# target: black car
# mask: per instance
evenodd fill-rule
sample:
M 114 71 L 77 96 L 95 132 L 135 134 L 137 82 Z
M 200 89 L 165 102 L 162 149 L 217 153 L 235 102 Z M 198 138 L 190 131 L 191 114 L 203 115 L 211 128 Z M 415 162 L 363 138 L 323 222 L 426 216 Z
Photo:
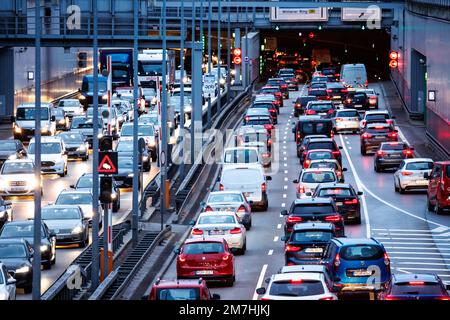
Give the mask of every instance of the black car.
M 344 108 L 353 108 L 359 110 L 368 110 L 370 109 L 370 105 L 369 98 L 366 93 L 362 92 L 349 92 L 346 96 L 344 100 Z
M 313 198 L 320 197 L 325 198 L 325 197 L 333 199 L 339 212 L 343 217 L 345 223 L 352 222 L 356 224 L 361 224 L 360 200 L 359 196 L 360 196 L 364 193 L 360 191 L 356 192 L 351 184 L 337 183 L 322 183 L 324 184 L 319 184 L 312 195 Z M 306 196 L 311 195 L 307 193 Z
M 25 221 L 16 221 L 10 222 L 4 225 L 0 231 L 0 239 L 26 239 L 33 247 L 34 239 L 34 220 L 27 220 Z M 50 231 L 44 222 L 42 222 L 41 226 L 41 262 L 45 269 L 51 269 L 51 267 L 56 261 L 56 235 Z
M 273 120 L 274 124 L 277 124 L 278 114 L 276 107 L 271 103 L 261 102 L 254 102 L 251 107 L 252 108 L 263 108 L 268 110 Z
M 329 100 L 329 97 L 327 92 L 325 86 L 325 88 L 315 89 L 309 90 L 308 94 L 311 96 L 315 96 L 317 100 Z
M 294 200 L 289 210 L 282 210 L 281 215 L 285 216 L 284 232 L 286 236 L 290 235 L 293 230 L 293 226 L 298 223 L 309 222 L 320 222 L 333 223 L 335 227 L 337 236 L 344 236 L 344 224 L 343 217 L 340 215 L 333 199 L 329 198 L 303 198 Z
M 83 161 L 87 161 L 89 158 L 89 143 L 86 137 L 82 133 L 76 132 L 63 132 L 56 135 L 64 141 L 66 151 L 69 158 L 80 159 L 80 157 Z
M 360 151 L 362 155 L 367 155 L 367 152 L 376 150 L 380 146 L 382 142 L 394 142 L 398 141 L 398 130 L 395 130 L 393 124 L 383 123 L 373 123 L 367 125 L 360 133 Z
M 327 88 L 326 88 L 328 96 L 329 96 L 332 101 L 340 102 L 345 98 L 348 93 L 348 89 L 340 82 L 329 82 L 331 83 L 327 83 Z
M 121 139 L 116 146 L 115 150 L 118 154 L 118 158 L 119 157 L 125 158 L 123 157 L 133 158 L 133 149 L 134 151 L 133 143 L 134 145 L 133 140 L 123 140 Z M 148 151 L 145 147 L 142 152 L 142 156 L 140 159 L 140 167 L 142 164 L 142 168 L 144 172 L 149 172 L 151 168 L 151 159 Z
M 393 169 L 397 169 L 402 161 L 407 158 L 414 158 L 414 148 L 410 147 L 404 142 L 383 142 L 380 146 L 375 155 L 374 162 L 374 171 L 378 172 L 383 171 L 388 168 Z
M 131 157 L 119 157 L 118 160 L 118 173 L 114 175 L 113 174 L 114 181 L 115 180 L 117 187 L 124 188 L 131 188 L 133 185 L 133 180 L 134 176 L 133 171 L 133 158 Z M 140 189 L 140 179 L 138 179 L 138 184 Z
M 289 237 L 285 236 L 281 239 L 285 241 L 285 265 L 314 264 L 320 264 L 322 258 L 332 238 L 337 236 L 335 226 L 331 223 L 301 223 L 294 225 L 292 233 Z
M 93 177 L 92 173 L 85 173 L 81 176 L 80 176 L 75 185 L 71 185 L 70 187 L 77 190 L 87 190 L 91 192 L 92 192 L 93 184 Z M 112 208 L 113 212 L 115 212 L 119 211 L 120 207 L 120 189 L 115 179 L 113 178 L 112 192 L 111 197 L 113 201 L 112 204 Z M 99 193 L 100 191 L 100 176 L 99 179 L 99 183 L 98 185 L 99 189 Z
M 0 168 L 6 160 L 11 159 L 19 159 L 26 158 L 27 156 L 27 152 L 24 147 L 21 141 L 19 140 L 0 140 Z
M 289 99 L 289 92 L 288 85 L 284 79 L 282 78 L 269 78 L 267 82 L 267 85 L 274 86 L 278 86 L 283 95 L 284 98 Z
M 292 130 L 295 136 L 295 140 L 297 145 L 301 143 L 304 137 L 310 135 L 325 135 L 328 137 L 333 137 L 333 127 L 331 119 L 323 119 L 319 116 L 301 116 L 297 122 L 298 123 L 292 123 L 296 126 Z
M 340 73 L 339 75 L 338 67 L 328 66 L 330 67 L 323 67 L 321 71 L 322 74 L 328 77 L 328 81 L 333 82 L 338 82 L 340 78 Z
M 25 293 L 31 293 L 32 289 L 33 269 L 32 264 L 32 260 L 34 253 L 32 246 L 24 239 L 0 239 L 0 260 L 4 265 L 9 273 L 13 275 L 16 281 L 16 287 L 24 289 Z
M 66 131 L 69 130 L 70 126 L 70 121 L 68 116 L 65 111 L 61 108 L 55 108 L 53 109 L 52 110 L 52 115 L 55 116 L 56 128 L 58 130 Z
M 304 138 L 301 143 L 297 145 L 297 156 L 298 158 L 302 158 L 305 150 L 306 145 L 309 143 L 309 140 L 319 138 L 327 138 L 327 136 L 325 135 L 309 135 L 305 137 Z
M 307 104 L 310 101 L 316 101 L 317 99 L 317 97 L 308 95 L 308 96 L 298 96 L 294 103 L 294 116 L 297 117 L 302 114 L 303 114 Z
M 10 201 L 5 201 L 1 196 L 0 199 L 0 227 L 1 227 L 10 220 L 12 220 L 12 202 Z

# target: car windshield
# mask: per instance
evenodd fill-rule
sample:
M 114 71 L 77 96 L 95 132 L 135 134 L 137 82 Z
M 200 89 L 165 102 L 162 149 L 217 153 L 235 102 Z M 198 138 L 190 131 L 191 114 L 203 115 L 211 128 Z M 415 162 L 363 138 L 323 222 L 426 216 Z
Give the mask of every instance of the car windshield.
M 41 153 L 44 154 L 60 154 L 61 152 L 61 144 L 57 142 L 50 142 L 46 143 L 41 143 Z M 28 149 L 28 151 L 30 154 L 34 154 L 35 152 L 35 143 L 30 143 Z
M 311 214 L 330 214 L 335 213 L 334 207 L 330 204 L 326 204 L 316 203 L 318 204 L 306 205 L 298 205 L 294 207 L 293 213 L 294 215 Z
M 0 143 L 0 151 L 16 151 L 16 142 L 7 140 L 1 140 Z
M 325 151 L 322 151 L 318 152 L 312 152 L 308 154 L 308 159 L 312 160 L 329 159 L 333 159 L 332 153 L 330 152 Z
M 321 281 L 313 281 L 309 280 L 305 281 L 299 281 L 282 281 L 272 282 L 270 288 L 269 295 L 277 296 L 296 297 L 303 297 L 307 296 L 320 295 L 325 293 L 323 285 Z
M 80 144 L 84 143 L 84 137 L 82 134 L 76 133 L 61 133 L 57 135 L 66 143 L 80 143 Z
M 133 141 L 123 141 L 119 142 L 116 148 L 116 151 L 121 152 L 129 152 L 133 151 Z
M 348 260 L 377 260 L 383 258 L 384 252 L 379 245 L 365 245 L 351 245 L 345 246 L 341 249 L 340 254 L 341 259 Z
M 71 128 L 74 129 L 93 128 L 93 118 L 73 118 L 72 121 Z M 99 128 L 102 128 L 103 124 L 103 122 L 101 118 L 98 119 L 98 124 Z
M 94 91 L 94 85 L 93 78 L 89 78 L 87 81 L 83 81 L 82 88 L 83 91 L 92 92 Z M 99 92 L 103 92 L 107 90 L 107 83 L 106 78 L 100 78 L 99 76 L 98 81 L 98 90 Z
M 353 95 L 353 99 L 359 100 L 364 99 L 366 98 L 366 94 L 364 93 L 356 93 Z
M 397 283 L 393 285 L 390 293 L 392 295 L 440 295 L 445 294 L 440 284 L 435 282 L 415 281 L 412 283 L 408 282 L 402 283 Z
M 138 61 L 138 75 L 142 76 L 147 75 L 161 75 L 162 73 L 162 63 L 160 62 L 142 61 Z
M 22 244 L 14 244 L 0 243 L 0 260 L 3 259 L 26 258 L 26 253 L 25 246 Z M 0 276 L 0 280 L 2 279 Z M 1 285 L 1 280 L 0 283 Z
M 65 113 L 63 109 L 53 109 L 52 112 L 52 114 L 58 117 L 62 117 L 66 114 Z
M 346 196 L 353 196 L 351 189 L 347 188 L 321 188 L 318 194 L 319 197 Z
M 238 193 L 234 194 L 224 193 L 220 193 L 222 194 L 214 194 L 210 195 L 207 202 L 210 203 L 232 202 L 239 202 L 239 203 L 244 201 L 242 194 Z
M 193 243 L 185 244 L 183 247 L 183 251 L 182 249 L 183 254 L 212 254 L 223 253 L 224 251 L 224 247 L 222 243 L 216 242 L 200 242 L 198 243 Z
M 402 143 L 383 143 L 381 146 L 381 150 L 394 151 L 400 151 L 406 149 L 406 145 L 405 145 Z
M 142 116 L 137 120 L 142 123 L 153 123 L 151 124 L 157 125 L 158 123 L 158 116 Z
M 78 101 L 72 100 L 60 100 L 58 106 L 61 107 L 80 107 L 80 103 Z
M 268 93 L 274 93 L 279 92 L 279 89 L 277 88 L 265 88 L 261 90 L 261 92 Z
M 61 205 L 77 205 L 88 204 L 92 204 L 92 197 L 90 194 L 72 193 L 64 193 L 59 195 L 56 201 L 56 204 Z
M 19 107 L 16 112 L 16 120 L 35 120 L 35 107 Z M 48 120 L 49 118 L 49 109 L 46 107 L 42 107 L 41 105 L 41 120 Z
M 308 243 L 315 242 L 329 242 L 333 236 L 333 233 L 330 231 L 321 231 L 309 230 L 307 231 L 300 231 L 294 232 L 290 240 L 296 242 L 304 242 Z
M 163 288 L 157 290 L 157 300 L 199 300 L 200 298 L 199 288 Z
M 45 220 L 64 220 L 81 219 L 81 215 L 79 210 L 75 208 L 59 208 L 46 207 L 42 208 L 42 219 Z
M 5 162 L 2 168 L 2 174 L 33 174 L 34 172 L 34 167 L 33 163 L 29 162 Z
M 272 109 L 273 107 L 274 106 L 270 103 L 266 103 L 258 102 L 253 104 L 252 108 L 261 108 Z
M 118 161 L 118 165 L 120 169 L 132 169 L 133 167 L 133 159 L 131 158 L 127 158 L 119 157 Z
M 144 125 L 140 124 L 139 126 L 138 124 L 138 136 L 153 136 L 154 134 L 153 126 L 149 125 Z M 131 125 L 124 125 L 121 130 L 121 136 L 133 136 L 133 124 L 129 124 Z
M 406 170 L 431 170 L 433 167 L 433 162 L 427 162 L 423 161 L 425 162 L 415 162 L 407 163 L 406 166 Z M 447 169 L 447 175 L 450 171 L 450 169 Z M 449 168 L 450 168 L 450 167 L 446 167 Z
M 93 179 L 92 175 L 87 175 L 80 177 L 76 185 L 76 188 L 92 188 L 93 184 Z
M 302 176 L 302 177 L 301 181 L 305 183 L 320 183 L 333 182 L 336 180 L 335 175 L 333 172 L 329 171 L 319 171 L 315 172 L 305 172 Z
M 316 169 L 321 168 L 325 168 L 337 170 L 338 168 L 336 163 L 332 162 L 312 162 L 309 167 L 309 168 L 313 169 L 314 168 Z
M 0 238 L 33 238 L 34 236 L 34 229 L 33 222 L 29 222 L 31 223 L 23 224 L 15 224 L 11 223 L 5 224 L 0 235 Z M 41 230 L 41 238 L 45 238 L 45 231 L 42 225 Z
M 198 221 L 198 225 L 205 224 L 235 224 L 236 222 L 234 217 L 230 215 L 208 215 L 206 216 L 201 216 Z
M 256 150 L 250 149 L 240 149 L 236 150 L 227 150 L 225 151 L 224 162 L 227 163 L 251 163 L 258 162 L 258 154 Z
M 336 115 L 336 117 L 353 117 L 360 118 L 358 111 L 354 110 L 356 111 L 338 111 Z

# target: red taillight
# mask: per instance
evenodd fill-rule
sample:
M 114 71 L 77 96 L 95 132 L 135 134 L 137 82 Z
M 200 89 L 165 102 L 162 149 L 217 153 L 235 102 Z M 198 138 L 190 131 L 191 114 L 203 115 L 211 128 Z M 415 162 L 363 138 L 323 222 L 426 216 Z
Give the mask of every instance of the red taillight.
M 246 116 L 245 119 L 246 122 L 250 120 L 250 117 L 248 116 Z
M 224 188 L 223 184 L 219 184 L 219 189 L 220 191 L 224 191 Z
M 300 108 L 301 106 L 301 104 L 296 104 L 296 107 Z
M 340 122 L 343 121 L 343 118 L 336 118 L 335 120 L 336 122 Z
M 390 138 L 397 138 L 398 134 L 397 136 L 397 133 L 393 132 L 391 133 L 389 133 L 388 136 Z
M 325 217 L 325 221 L 332 222 L 339 222 L 341 220 L 341 216 L 339 215 L 332 215 L 334 216 L 329 216 Z
M 203 230 L 201 230 L 196 228 L 192 230 L 192 235 L 203 235 Z
M 230 234 L 240 234 L 242 232 L 241 228 L 237 227 L 235 228 L 230 230 Z
M 341 93 L 348 93 L 348 89 L 344 88 L 345 89 L 341 89 Z
M 386 153 L 380 150 L 379 151 L 378 150 L 376 154 L 378 155 L 376 156 L 382 156 L 386 155 Z
M 335 111 L 333 109 L 329 109 L 331 110 L 327 110 L 329 111 L 326 113 L 331 114 Z
M 274 113 L 278 112 L 277 111 L 276 109 L 269 109 L 269 112 Z
M 347 104 L 348 103 L 351 103 L 352 101 L 352 99 L 346 99 Z
M 426 283 L 423 281 L 411 281 L 410 280 L 409 285 L 414 285 L 412 286 L 419 285 L 423 285 Z
M 377 99 L 376 98 L 372 98 L 370 99 L 369 100 L 369 104 L 374 105 L 377 103 Z
M 367 139 L 371 137 L 371 135 L 367 133 L 363 133 L 365 134 L 362 134 L 362 138 L 365 139 Z
M 336 77 L 339 77 L 340 75 L 340 73 L 335 74 Z
M 204 211 L 205 212 L 211 212 L 214 210 L 209 206 L 207 206 Z
M 268 145 L 271 146 L 272 144 L 272 139 L 268 139 Z
M 365 121 L 367 120 L 363 120 L 362 122 L 362 126 L 365 127 L 367 122 Z
M 334 265 L 336 268 L 339 267 L 340 263 L 340 257 L 339 253 L 338 253 L 335 258 L 334 261 Z
M 302 222 L 302 218 L 298 216 L 289 216 L 287 219 L 287 223 L 297 223 Z
M 262 192 L 266 192 L 267 190 L 267 185 L 265 182 L 261 184 L 261 190 Z
M 292 284 L 299 284 L 303 282 L 303 280 L 301 279 L 291 279 L 290 282 Z
M 336 171 L 337 176 L 340 177 L 342 176 L 342 172 L 340 171 Z
M 242 205 L 238 208 L 237 212 L 240 213 L 245 213 L 246 211 L 246 209 L 244 205 Z
M 344 201 L 344 204 L 349 205 L 353 205 L 358 204 L 358 199 L 354 199 L 350 200 Z
M 317 113 L 315 112 L 317 111 L 313 110 L 310 109 L 306 111 L 306 114 L 309 115 L 314 115 Z
M 272 299 L 267 298 L 262 298 L 259 300 L 264 301 L 268 301 Z
M 303 167 L 306 169 L 308 168 L 311 162 L 312 161 L 308 159 L 304 161 Z
M 384 300 L 397 300 L 394 296 L 390 295 L 386 295 L 384 298 Z
M 334 156 L 339 155 L 340 155 L 340 151 L 332 151 L 332 153 Z
M 390 261 L 389 257 L 387 253 L 384 253 L 384 262 L 386 266 L 389 266 L 390 265 Z
M 286 245 L 285 248 L 285 252 L 296 252 L 300 250 L 301 248 L 296 246 L 288 245 Z
M 450 299 L 450 297 L 448 296 L 441 296 L 443 297 L 439 297 L 438 300 L 440 300 L 449 301 Z
M 405 150 L 403 150 L 404 155 L 408 157 L 411 157 L 413 153 L 411 150 L 407 149 Z
M 408 176 L 413 174 L 413 172 L 403 171 L 402 174 L 404 176 Z
M 225 261 L 229 260 L 230 256 L 231 255 L 227 254 L 222 257 L 223 261 Z
M 178 259 L 180 262 L 185 262 L 186 261 L 186 257 L 184 255 L 180 255 L 179 254 Z
M 305 187 L 302 185 L 298 184 L 297 189 L 298 193 L 305 193 Z
M 283 84 L 282 83 L 281 88 L 286 88 L 289 86 L 285 84 Z
M 271 154 L 269 153 L 263 153 L 262 156 L 264 158 L 270 158 Z
M 334 300 L 334 298 L 332 297 L 327 297 L 319 299 L 320 300 Z
M 327 89 L 326 92 L 328 93 L 332 93 L 332 89 Z
M 368 87 L 368 80 L 366 80 L 365 83 L 365 87 Z

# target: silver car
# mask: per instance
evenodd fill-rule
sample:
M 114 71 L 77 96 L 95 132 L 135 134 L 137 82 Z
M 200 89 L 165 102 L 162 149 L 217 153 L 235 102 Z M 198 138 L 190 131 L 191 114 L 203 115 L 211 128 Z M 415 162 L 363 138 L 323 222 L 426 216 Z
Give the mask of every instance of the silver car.
M 356 133 L 359 131 L 361 118 L 358 111 L 355 109 L 341 109 L 335 111 L 332 118 L 333 127 L 335 132 L 346 131 L 353 131 L 351 132 Z
M 88 219 L 89 223 L 92 223 L 93 213 L 92 205 L 93 201 L 92 193 L 90 191 L 80 190 L 63 190 L 58 196 L 55 203 L 57 205 L 75 205 L 80 207 L 82 211 L 84 217 Z M 99 202 L 98 205 L 98 212 L 102 212 L 102 208 Z M 101 225 L 101 218 L 100 223 Z
M 411 159 L 404 159 L 400 165 L 398 170 L 394 174 L 394 185 L 395 191 L 399 192 L 403 194 L 408 190 L 427 190 L 429 182 L 428 177 L 432 171 L 433 165 L 433 160 L 429 158 L 413 158 Z

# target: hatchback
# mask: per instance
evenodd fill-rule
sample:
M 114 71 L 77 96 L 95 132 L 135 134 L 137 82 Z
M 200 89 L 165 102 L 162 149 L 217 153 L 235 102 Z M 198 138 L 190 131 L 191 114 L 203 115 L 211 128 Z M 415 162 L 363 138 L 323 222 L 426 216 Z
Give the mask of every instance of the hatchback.
M 374 160 L 374 170 L 377 172 L 383 171 L 387 168 L 398 168 L 404 159 L 410 158 L 414 158 L 414 148 L 410 147 L 404 142 L 383 142 L 380 146 L 376 153 Z

